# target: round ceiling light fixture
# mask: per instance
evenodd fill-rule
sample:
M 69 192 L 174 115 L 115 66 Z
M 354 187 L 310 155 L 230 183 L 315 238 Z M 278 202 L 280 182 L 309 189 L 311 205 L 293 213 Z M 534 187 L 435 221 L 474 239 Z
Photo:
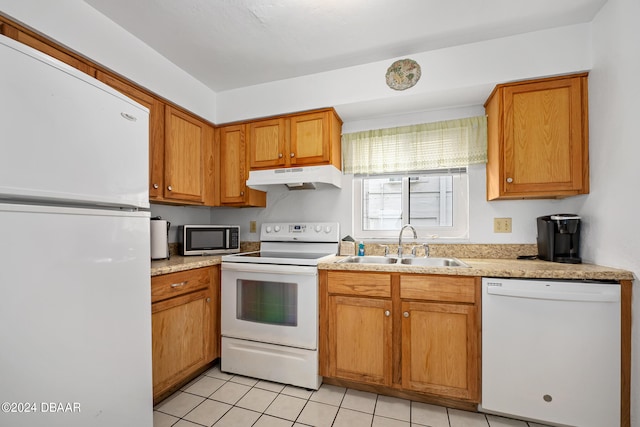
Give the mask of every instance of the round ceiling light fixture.
M 419 64 L 415 61 L 411 59 L 401 59 L 396 61 L 387 69 L 386 76 L 386 82 L 389 87 L 395 90 L 405 90 L 412 87 L 417 83 L 421 76 L 421 69 Z

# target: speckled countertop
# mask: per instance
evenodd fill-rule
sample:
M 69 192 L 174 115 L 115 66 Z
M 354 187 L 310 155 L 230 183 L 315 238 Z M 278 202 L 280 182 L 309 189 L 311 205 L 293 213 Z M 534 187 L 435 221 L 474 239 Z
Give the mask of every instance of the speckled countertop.
M 187 270 L 216 265 L 221 264 L 221 256 L 186 256 L 172 255 L 170 259 L 167 260 L 151 261 L 151 276 L 154 276 L 171 273 Z
M 209 256 L 182 256 L 178 254 L 178 243 L 169 243 L 169 249 L 171 256 L 168 260 L 151 261 L 151 276 L 154 276 L 182 271 L 221 264 L 221 255 Z M 260 247 L 260 242 L 241 242 L 240 248 L 240 252 L 247 252 L 258 251 Z
M 566 264 L 536 260 L 516 260 L 518 255 L 531 255 L 537 252 L 536 246 L 531 244 L 515 245 L 494 244 L 490 245 L 474 244 L 430 244 L 430 257 L 457 257 L 470 267 L 430 267 L 395 264 L 378 264 L 338 263 L 345 256 L 337 256 L 326 259 L 318 265 L 319 269 L 328 270 L 402 272 L 407 273 L 437 274 L 494 277 L 570 279 L 614 280 L 634 280 L 633 273 L 629 271 L 591 264 Z M 172 253 L 170 260 L 151 261 L 151 276 L 216 265 L 221 264 L 221 256 L 192 256 L 184 257 Z M 384 255 L 384 248 L 378 244 L 366 244 L 366 255 Z M 249 241 L 249 245 L 242 244 L 241 252 L 259 250 L 258 246 Z M 397 246 L 389 245 L 389 252 L 394 255 L 397 251 Z M 423 255 L 419 249 L 417 256 Z
M 486 259 L 458 258 L 470 267 L 428 267 L 399 264 L 372 264 L 350 263 L 338 263 L 343 257 L 336 256 L 318 265 L 318 269 L 327 270 L 392 272 L 472 276 L 518 278 L 565 279 L 616 280 L 633 280 L 633 274 L 628 271 L 590 264 L 564 264 L 538 260 Z

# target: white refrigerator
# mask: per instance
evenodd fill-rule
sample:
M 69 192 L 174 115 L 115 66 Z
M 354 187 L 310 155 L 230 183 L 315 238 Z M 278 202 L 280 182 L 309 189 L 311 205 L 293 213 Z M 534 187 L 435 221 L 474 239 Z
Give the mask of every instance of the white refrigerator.
M 148 110 L 94 79 L 58 61 L 0 35 L 0 259 L 0 426 L 153 426 L 151 350 L 150 254 L 148 186 Z

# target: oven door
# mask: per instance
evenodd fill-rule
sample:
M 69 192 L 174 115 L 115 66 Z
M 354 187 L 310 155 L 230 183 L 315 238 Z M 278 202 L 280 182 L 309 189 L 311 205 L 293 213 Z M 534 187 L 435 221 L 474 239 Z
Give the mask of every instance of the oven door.
M 276 344 L 313 350 L 317 349 L 318 311 L 318 278 L 317 267 L 263 264 L 232 263 L 222 262 L 221 297 L 221 336 Z

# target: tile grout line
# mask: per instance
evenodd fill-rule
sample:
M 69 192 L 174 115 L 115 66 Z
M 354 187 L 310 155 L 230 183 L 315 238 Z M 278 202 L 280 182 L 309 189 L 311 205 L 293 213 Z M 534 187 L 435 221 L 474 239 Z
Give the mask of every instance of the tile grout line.
M 177 418 L 176 422 L 171 425 L 174 425 L 183 420 L 187 422 L 206 427 L 208 426 L 184 418 L 208 400 L 224 404 L 230 405 L 230 408 L 223 413 L 216 421 L 216 424 L 234 408 L 245 410 L 258 414 L 258 418 L 254 424 L 264 415 L 288 422 L 296 423 L 306 425 L 299 421 L 300 417 L 310 402 L 334 407 L 338 409 L 331 422 L 331 427 L 335 424 L 345 401 L 347 393 L 350 389 L 345 387 L 340 399 L 337 405 L 320 401 L 312 400 L 313 395 L 319 391 L 300 388 L 311 393 L 307 397 L 301 397 L 298 395 L 287 394 L 283 392 L 287 388 L 287 384 L 275 383 L 283 386 L 277 392 L 269 388 L 263 388 L 258 386 L 261 380 L 240 375 L 231 375 L 220 371 L 226 378 L 222 378 L 204 373 L 176 391 L 188 395 L 204 399 L 182 416 L 177 416 L 159 409 L 152 409 L 156 412 Z M 295 420 L 291 420 L 275 415 L 265 413 L 280 395 L 291 398 L 301 399 L 306 401 L 296 416 Z M 237 405 L 240 401 L 250 393 L 254 389 L 274 393 L 275 397 L 267 406 L 264 411 L 257 411 L 253 409 L 245 408 Z M 211 398 L 218 390 L 228 383 L 243 385 L 249 387 L 233 404 Z M 195 393 L 186 391 L 190 386 L 195 384 L 206 377 L 219 380 L 224 382 L 217 389 L 207 396 L 203 396 Z M 376 416 L 376 410 L 379 404 L 380 394 L 375 393 L 375 402 L 371 413 L 357 409 L 343 408 L 364 414 L 371 415 L 371 426 L 373 426 Z M 412 404 L 413 400 L 408 400 L 409 404 L 409 418 L 408 422 L 409 426 L 414 426 L 412 416 L 414 409 Z M 234 377 L 243 378 L 248 378 L 255 381 L 251 386 L 241 381 L 233 381 Z M 451 427 L 451 408 L 445 407 L 446 411 L 448 427 Z M 487 427 L 491 427 L 491 423 L 488 418 L 487 414 L 481 413 L 485 421 Z M 403 421 L 401 419 L 390 417 L 382 417 L 398 421 Z M 528 421 L 524 421 L 526 427 L 532 427 Z M 266 382 L 273 383 L 267 380 L 264 380 Z

